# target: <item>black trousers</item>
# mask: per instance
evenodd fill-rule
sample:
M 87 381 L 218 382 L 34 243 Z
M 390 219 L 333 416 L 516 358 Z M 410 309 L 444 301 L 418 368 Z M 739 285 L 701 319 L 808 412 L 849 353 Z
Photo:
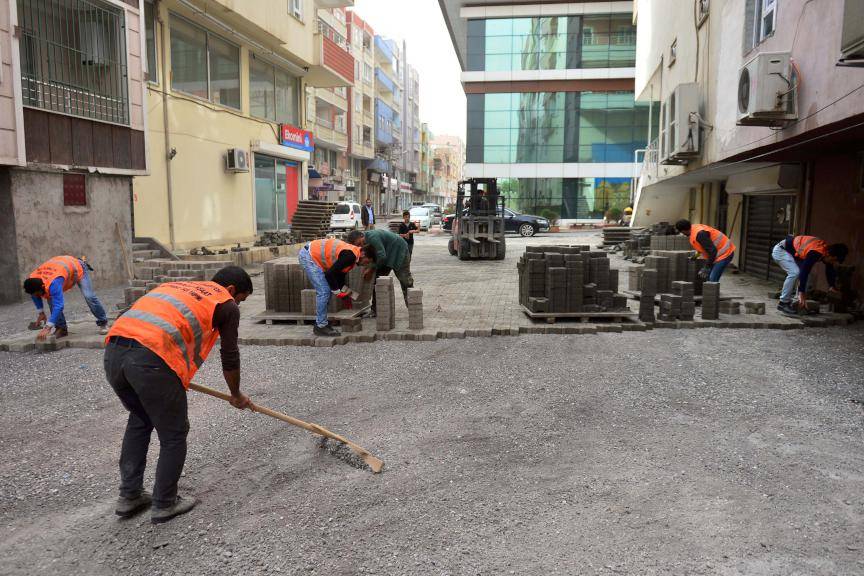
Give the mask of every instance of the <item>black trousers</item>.
M 414 281 L 410 266 L 413 252 L 409 250 L 400 268 L 394 269 L 386 267 L 376 269 L 376 279 L 379 277 L 387 277 L 392 271 L 399 282 L 403 294 L 403 298 L 407 308 L 407 290 L 414 287 Z M 373 287 L 372 311 L 377 313 L 377 295 Z
M 129 412 L 119 463 L 121 481 L 120 496 L 130 498 L 138 497 L 143 488 L 143 478 L 152 431 L 156 430 L 160 444 L 160 449 L 153 492 L 153 504 L 157 509 L 173 506 L 177 495 L 177 485 L 184 466 L 187 449 L 187 437 L 189 428 L 186 391 L 176 373 L 155 353 L 135 342 L 125 340 L 121 343 L 109 342 L 103 359 L 107 379 L 123 405 Z

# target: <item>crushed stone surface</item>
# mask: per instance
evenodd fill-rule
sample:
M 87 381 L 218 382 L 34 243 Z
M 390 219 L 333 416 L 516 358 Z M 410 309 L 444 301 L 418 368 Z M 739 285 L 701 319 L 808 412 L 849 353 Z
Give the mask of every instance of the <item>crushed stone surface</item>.
M 49 354 L 0 353 L 0 567 L 2 575 L 138 575 L 361 574 L 460 575 L 464 574 L 849 575 L 864 573 L 864 355 L 864 326 L 794 331 L 715 330 L 452 340 L 424 343 L 386 342 L 335 349 L 243 347 L 243 389 L 257 403 L 321 425 L 362 445 L 386 463 L 381 475 L 354 468 L 319 447 L 319 437 L 262 415 L 238 411 L 222 401 L 190 392 L 189 453 L 180 492 L 201 499 L 195 510 L 164 525 L 151 526 L 147 512 L 128 521 L 116 519 L 117 460 L 126 414 L 103 378 L 101 350 L 69 349 Z M 196 381 L 225 390 L 216 353 Z M 150 489 L 159 446 L 154 434 L 145 486 Z

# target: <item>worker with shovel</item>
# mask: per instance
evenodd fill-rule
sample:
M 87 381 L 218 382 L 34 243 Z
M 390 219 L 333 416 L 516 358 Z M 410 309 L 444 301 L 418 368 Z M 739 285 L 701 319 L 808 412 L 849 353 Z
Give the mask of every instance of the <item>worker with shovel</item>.
M 298 260 L 303 267 L 308 278 L 316 290 L 316 323 L 312 332 L 317 336 L 332 337 L 339 336 L 340 332 L 333 328 L 329 323 L 327 315 L 328 307 L 333 291 L 339 291 L 345 284 L 345 275 L 358 264 L 367 262 L 371 252 L 363 252 L 364 232 L 355 230 L 348 233 L 345 241 L 330 238 L 312 241 L 299 251 Z
M 701 279 L 710 282 L 719 282 L 722 275 L 728 265 L 734 257 L 735 246 L 727 236 L 715 228 L 701 224 L 691 224 L 690 220 L 682 219 L 675 223 L 676 230 L 681 234 L 689 237 L 689 241 L 694 250 L 700 254 L 706 265 L 699 273 Z
M 108 319 L 104 308 L 93 290 L 89 274 L 92 269 L 86 261 L 72 256 L 56 256 L 39 266 L 23 283 L 24 291 L 30 295 L 38 312 L 37 320 L 29 325 L 32 330 L 40 329 L 37 340 L 42 341 L 52 335 L 58 338 L 67 337 L 68 331 L 64 311 L 65 306 L 64 293 L 78 285 L 91 312 L 95 317 L 101 334 L 107 334 Z M 47 300 L 50 310 L 50 317 L 46 317 L 43 306 L 43 299 Z
M 253 291 L 251 278 L 241 267 L 229 266 L 217 272 L 210 282 L 176 282 L 164 284 L 150 291 L 118 318 L 107 335 L 104 364 L 107 380 L 129 413 L 120 456 L 120 495 L 115 512 L 122 517 L 131 517 L 152 504 L 151 520 L 154 524 L 165 522 L 192 509 L 198 503 L 194 498 L 177 496 L 177 485 L 184 466 L 187 448 L 188 421 L 186 393 L 194 376 L 220 337 L 223 375 L 231 394 L 229 402 L 235 407 L 242 410 L 252 403 L 240 390 L 240 358 L 237 344 L 240 313 L 239 306 Z M 154 427 L 159 437 L 160 451 L 152 496 L 142 489 L 148 449 Z

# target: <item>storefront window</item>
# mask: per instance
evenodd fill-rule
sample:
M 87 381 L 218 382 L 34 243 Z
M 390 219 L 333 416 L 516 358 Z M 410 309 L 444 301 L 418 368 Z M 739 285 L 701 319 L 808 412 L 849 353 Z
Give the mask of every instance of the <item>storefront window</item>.
M 627 178 L 574 178 L 570 179 L 550 178 L 511 178 L 498 180 L 499 189 L 505 197 L 508 207 L 518 212 L 548 217 L 556 216 L 562 219 L 598 220 L 603 218 L 608 210 L 616 208 L 622 210 L 629 205 L 631 192 L 631 180 Z
M 299 200 L 300 181 L 302 164 L 259 154 L 255 154 L 254 167 L 256 214 L 256 223 L 258 232 L 287 229 L 296 208 Z

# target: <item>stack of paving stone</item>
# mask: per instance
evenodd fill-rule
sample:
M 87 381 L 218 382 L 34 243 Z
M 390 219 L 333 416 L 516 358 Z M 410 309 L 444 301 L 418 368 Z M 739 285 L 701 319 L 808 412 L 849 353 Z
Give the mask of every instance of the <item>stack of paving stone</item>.
M 763 302 L 744 302 L 745 313 L 753 315 L 764 315 L 766 311 L 766 304 Z
M 124 291 L 124 302 L 117 306 L 121 309 L 127 309 L 146 293 L 162 284 L 169 282 L 200 281 L 209 280 L 221 269 L 226 266 L 232 265 L 232 261 L 193 261 L 179 260 L 154 259 L 134 264 L 135 277 Z
M 702 303 L 702 320 L 716 320 L 719 318 L 720 286 L 719 282 L 705 282 L 703 286 Z
M 673 235 L 652 235 L 650 242 L 650 250 L 655 251 L 659 250 L 666 251 L 692 251 L 692 247 L 689 242 L 689 237 L 682 235 L 677 234 Z
M 694 288 L 693 284 L 689 282 L 675 281 L 672 287 L 672 294 L 662 294 L 661 298 L 659 318 L 666 321 L 671 321 L 677 319 L 691 321 L 694 319 L 695 311 Z
M 424 326 L 423 307 L 422 301 L 423 297 L 423 293 L 422 289 L 410 288 L 407 291 L 407 302 L 409 325 L 409 329 L 414 330 L 422 330 Z
M 362 331 L 362 318 L 345 318 L 340 321 L 340 325 L 343 332 L 350 333 L 358 332 Z
M 603 240 L 602 245 L 604 247 L 609 247 L 618 245 L 629 241 L 634 233 L 644 230 L 640 228 L 620 227 L 604 227 L 602 231 Z
M 626 297 L 617 293 L 619 281 L 618 270 L 610 270 L 610 262 L 605 252 L 592 250 L 587 246 L 529 246 L 517 264 L 519 275 L 519 302 L 533 313 L 586 313 L 610 311 L 628 311 Z
M 698 276 L 698 266 L 697 261 L 691 259 L 692 251 L 652 250 L 651 255 L 645 257 L 644 264 L 645 269 L 653 269 L 658 271 L 658 293 L 672 293 L 672 283 L 678 281 L 693 282 L 695 295 L 701 295 L 703 282 Z M 633 279 L 631 275 L 630 287 L 633 291 Z M 637 283 L 639 273 L 637 272 Z
M 379 331 L 389 331 L 395 329 L 395 296 L 392 277 L 378 277 L 375 284 L 375 289 L 377 305 L 376 316 L 376 329 Z
M 741 311 L 741 303 L 737 301 L 729 300 L 719 301 L 718 309 L 720 313 L 730 315 L 740 315 Z
M 300 296 L 300 310 L 303 315 L 308 316 L 316 316 L 317 310 L 317 294 L 315 289 L 302 289 Z
M 657 294 L 658 274 L 656 270 L 650 269 L 645 269 L 641 276 L 641 297 L 639 301 L 639 319 L 643 322 L 652 324 L 655 320 L 654 301 Z
M 299 243 L 325 237 L 330 229 L 331 217 L 337 205 L 336 203 L 307 200 L 300 200 L 291 221 L 291 234 Z

